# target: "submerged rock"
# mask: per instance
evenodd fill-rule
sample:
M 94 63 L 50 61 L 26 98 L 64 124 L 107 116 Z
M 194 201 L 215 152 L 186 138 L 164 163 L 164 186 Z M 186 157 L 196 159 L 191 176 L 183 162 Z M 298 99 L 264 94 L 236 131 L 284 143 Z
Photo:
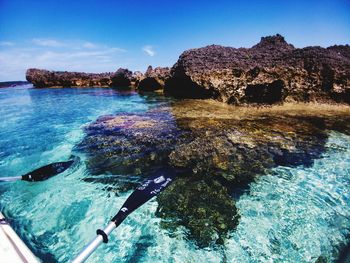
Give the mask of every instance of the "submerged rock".
M 264 175 L 274 167 L 281 165 L 285 166 L 312 165 L 313 160 L 322 156 L 328 136 L 328 130 L 336 130 L 350 133 L 350 111 L 348 107 L 330 105 L 318 110 L 317 105 L 303 106 L 264 108 L 238 108 L 211 101 L 188 100 L 175 102 L 167 106 L 137 114 L 121 114 L 101 117 L 85 128 L 86 136 L 76 149 L 87 154 L 87 167 L 94 176 L 85 179 L 94 182 L 107 183 L 109 188 L 115 183 L 118 192 L 126 191 L 134 187 L 137 182 L 150 174 L 159 167 L 170 166 L 182 172 L 170 187 L 157 197 L 159 205 L 157 215 L 162 218 L 161 225 L 168 229 L 170 234 L 180 225 L 188 229 L 188 237 L 202 247 L 224 242 L 226 236 L 235 229 L 239 221 L 239 212 L 235 207 L 235 203 L 230 194 L 247 185 L 258 176 Z M 97 176 L 100 174 L 109 174 L 110 176 Z
M 183 52 L 176 64 L 172 67 L 170 76 L 165 85 L 165 93 L 176 97 L 187 98 L 211 98 L 231 104 L 270 104 L 291 101 L 305 102 L 312 101 L 332 101 L 350 103 L 350 51 L 349 46 L 335 46 L 327 48 L 316 47 L 296 48 L 292 45 L 287 43 L 281 35 L 263 37 L 259 43 L 251 48 L 236 48 L 213 45 L 201 48 L 188 50 Z
M 215 243 L 223 244 L 225 237 L 238 225 L 239 216 L 235 204 L 226 187 L 214 180 L 194 180 L 190 178 L 179 178 L 173 184 L 169 186 L 169 189 L 160 194 L 157 199 L 159 206 L 157 210 L 157 215 L 163 219 L 162 226 L 167 229 L 174 230 L 179 226 L 184 225 L 189 229 L 189 236 L 196 241 L 200 247 L 205 247 Z
M 105 116 L 101 117 L 85 128 L 86 137 L 83 140 L 75 149 L 86 152 L 89 156 L 87 165 L 89 170 L 93 174 L 107 173 L 112 174 L 120 174 L 141 175 L 146 176 L 158 166 L 166 165 L 169 154 L 182 133 L 177 127 L 172 116 L 166 112 L 149 112 L 142 114 L 122 114 L 115 116 Z
M 178 121 L 178 125 L 191 130 L 195 135 L 195 139 L 188 143 L 176 146 L 169 156 L 170 162 L 173 166 L 191 168 L 194 174 L 201 174 L 202 176 L 219 177 L 231 185 L 236 185 L 249 182 L 256 176 L 264 173 L 271 168 L 280 165 L 288 166 L 303 165 L 310 166 L 315 158 L 318 158 L 323 151 L 327 136 L 324 130 L 325 126 L 324 121 L 316 118 L 283 118 L 265 117 L 260 119 L 239 121 L 235 120 L 219 119 L 185 119 Z

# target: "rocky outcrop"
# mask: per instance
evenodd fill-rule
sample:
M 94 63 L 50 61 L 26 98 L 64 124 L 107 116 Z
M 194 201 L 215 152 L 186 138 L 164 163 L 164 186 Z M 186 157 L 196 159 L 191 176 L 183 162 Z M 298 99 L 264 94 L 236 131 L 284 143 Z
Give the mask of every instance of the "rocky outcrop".
M 119 68 L 116 72 L 112 74 L 111 79 L 111 86 L 116 87 L 127 87 L 131 86 L 132 74 L 132 72 L 131 71 L 127 69 Z
M 165 84 L 165 93 L 176 97 L 187 98 L 211 98 L 231 104 L 270 104 L 288 101 L 300 101 L 305 102 L 314 101 L 341 102 L 350 103 L 350 46 L 333 46 L 328 48 L 316 47 L 296 48 L 292 45 L 287 43 L 281 35 L 274 36 L 263 37 L 259 43 L 251 48 L 236 48 L 214 45 L 185 51 L 171 70 L 171 75 Z
M 115 73 L 110 72 L 106 73 L 97 73 L 99 74 L 91 73 L 76 72 L 58 71 L 52 71 L 37 69 L 28 69 L 26 73 L 26 77 L 27 81 L 31 82 L 34 86 L 38 88 L 49 87 L 108 87 L 113 86 L 120 87 L 131 86 L 132 72 L 126 69 L 119 68 Z
M 153 69 L 150 65 L 144 75 L 141 71 L 132 72 L 127 69 L 119 68 L 116 72 L 100 73 L 99 74 L 78 72 L 56 71 L 52 71 L 37 69 L 28 69 L 26 73 L 26 79 L 38 88 L 49 87 L 132 87 L 137 88 L 141 91 L 153 91 L 163 89 L 165 82 L 170 76 L 170 69 L 166 67 L 157 67 Z
M 138 87 L 139 84 L 141 80 L 145 78 L 144 74 L 143 73 L 139 71 L 136 71 L 132 73 L 131 81 L 131 85 L 134 87 Z
M 157 67 L 153 69 L 152 66 L 149 66 L 145 74 L 145 78 L 140 81 L 138 86 L 138 90 L 143 91 L 153 91 L 163 89 L 165 82 L 170 76 L 170 69 L 167 67 L 161 68 L 163 67 Z

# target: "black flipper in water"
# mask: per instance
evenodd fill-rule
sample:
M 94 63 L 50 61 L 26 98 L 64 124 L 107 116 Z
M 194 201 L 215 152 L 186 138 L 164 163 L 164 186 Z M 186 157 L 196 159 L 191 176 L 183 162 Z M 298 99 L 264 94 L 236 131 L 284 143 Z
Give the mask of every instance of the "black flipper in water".
M 73 159 L 69 160 L 70 161 L 52 163 L 48 165 L 39 168 L 24 175 L 16 177 L 5 177 L 1 178 L 0 176 L 0 181 L 8 181 L 23 180 L 31 182 L 42 181 L 50 178 L 63 172 L 69 168 L 74 163 L 78 162 L 81 158 L 74 156 Z

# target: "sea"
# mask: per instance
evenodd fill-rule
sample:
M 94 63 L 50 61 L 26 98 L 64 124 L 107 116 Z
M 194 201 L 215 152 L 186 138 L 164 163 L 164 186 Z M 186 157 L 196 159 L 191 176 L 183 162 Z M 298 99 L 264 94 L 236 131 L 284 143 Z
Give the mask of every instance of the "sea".
M 233 197 L 241 217 L 237 226 L 222 246 L 199 247 L 185 236 L 186 229 L 181 230 L 185 234 L 173 236 L 160 226 L 161 219 L 156 216 L 157 200 L 152 199 L 134 212 L 112 233 L 107 244 L 102 244 L 89 259 L 88 262 L 214 262 L 336 262 L 340 254 L 350 242 L 350 136 L 340 132 L 331 131 L 326 143 L 325 152 L 310 166 L 274 167 L 269 174 L 262 176 L 251 182 L 243 193 Z M 52 88 L 36 89 L 27 84 L 0 89 L 0 177 L 18 176 L 50 163 L 68 160 L 74 152 L 75 147 L 84 137 L 84 127 L 101 116 L 123 113 L 142 113 L 167 104 L 172 100 L 159 95 L 139 94 L 135 92 L 108 88 Z M 98 228 L 103 228 L 118 211 L 132 190 L 117 195 L 109 191 L 103 183 L 82 180 L 90 175 L 83 154 L 79 164 L 50 179 L 40 182 L 17 181 L 13 182 L 0 182 L 0 210 L 9 220 L 13 228 L 32 251 L 43 262 L 70 262 L 95 235 Z

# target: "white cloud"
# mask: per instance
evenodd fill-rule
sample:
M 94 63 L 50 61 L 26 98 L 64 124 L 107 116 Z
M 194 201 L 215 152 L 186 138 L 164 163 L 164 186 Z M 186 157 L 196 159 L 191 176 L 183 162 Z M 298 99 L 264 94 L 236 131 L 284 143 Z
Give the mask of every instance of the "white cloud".
M 7 47 L 11 46 L 14 46 L 15 44 L 13 42 L 7 41 L 0 41 L 0 46 L 9 46 Z
M 127 52 L 127 50 L 120 48 L 116 47 L 113 47 L 109 49 L 112 50 L 116 52 Z
M 48 47 L 61 47 L 65 46 L 65 44 L 59 41 L 52 39 L 43 39 L 35 38 L 37 39 L 32 39 L 32 43 L 39 46 Z
M 82 46 L 85 48 L 92 49 L 97 48 L 97 45 L 90 42 L 85 42 L 85 44 L 84 42 Z
M 141 49 L 147 54 L 150 56 L 152 56 L 152 57 L 156 54 L 155 51 L 154 51 L 152 46 L 148 45 L 145 46 Z
M 66 60 L 74 59 L 79 58 L 92 58 L 97 57 L 95 58 L 103 57 L 105 58 L 118 52 L 119 50 L 120 49 L 116 50 L 115 48 L 105 48 L 103 49 L 91 51 L 65 51 L 61 52 L 51 51 L 47 51 L 37 56 L 37 59 L 41 61 L 48 61 L 53 59 Z
M 114 71 L 119 67 L 128 67 L 129 60 L 125 55 L 126 50 L 120 48 L 90 43 L 96 46 L 95 48 L 83 48 L 83 44 L 89 42 L 80 40 L 68 41 L 59 41 L 52 39 L 49 41 L 42 39 L 36 39 L 36 41 L 30 41 L 31 45 L 27 42 L 17 43 L 15 47 L 5 46 L 0 49 L 0 77 L 0 81 L 15 80 L 21 80 L 25 79 L 25 73 L 28 68 L 39 68 L 51 70 L 64 70 L 71 71 L 94 72 L 101 72 Z

